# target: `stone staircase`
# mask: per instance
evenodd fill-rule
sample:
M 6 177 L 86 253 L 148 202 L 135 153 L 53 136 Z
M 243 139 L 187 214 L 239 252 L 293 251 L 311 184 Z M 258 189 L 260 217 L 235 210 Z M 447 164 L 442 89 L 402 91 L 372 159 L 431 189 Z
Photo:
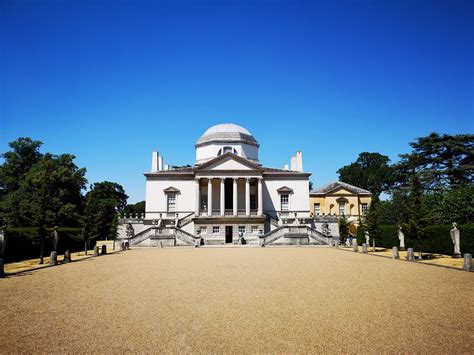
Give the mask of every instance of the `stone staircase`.
M 304 225 L 294 226 L 296 225 L 282 225 L 260 237 L 261 239 L 261 245 L 279 244 L 284 245 L 330 245 L 331 238 L 316 230 L 308 226 Z

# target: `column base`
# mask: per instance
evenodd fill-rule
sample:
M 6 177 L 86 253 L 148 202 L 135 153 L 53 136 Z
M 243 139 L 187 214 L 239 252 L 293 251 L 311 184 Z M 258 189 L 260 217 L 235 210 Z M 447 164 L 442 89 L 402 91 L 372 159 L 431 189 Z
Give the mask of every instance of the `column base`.
M 453 254 L 452 258 L 462 258 L 463 257 L 462 254 Z

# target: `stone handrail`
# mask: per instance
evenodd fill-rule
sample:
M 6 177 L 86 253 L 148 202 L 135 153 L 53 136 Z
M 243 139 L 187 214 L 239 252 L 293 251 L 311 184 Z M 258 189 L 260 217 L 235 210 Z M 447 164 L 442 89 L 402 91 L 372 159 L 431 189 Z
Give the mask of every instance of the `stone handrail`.
M 298 235 L 306 234 L 309 237 L 321 243 L 326 244 L 330 244 L 330 238 L 326 236 L 320 232 L 308 226 L 304 225 L 296 226 L 298 225 L 283 225 L 267 233 L 260 237 L 262 245 L 270 244 L 275 241 L 285 236 Z
M 196 212 L 192 212 L 190 213 L 179 220 L 179 224 L 181 228 L 182 227 L 192 222 L 193 217 L 195 213 Z
M 175 238 L 180 240 L 190 245 L 194 245 L 196 241 L 196 239 L 198 239 L 199 238 L 194 235 L 179 228 L 173 227 L 168 228 L 171 230 L 172 230 L 175 236 Z

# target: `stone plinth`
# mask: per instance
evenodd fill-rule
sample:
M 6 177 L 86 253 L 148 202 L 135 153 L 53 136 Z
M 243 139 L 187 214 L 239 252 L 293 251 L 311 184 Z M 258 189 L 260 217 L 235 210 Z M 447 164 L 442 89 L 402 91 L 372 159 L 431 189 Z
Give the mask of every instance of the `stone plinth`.
M 408 248 L 407 251 L 407 260 L 410 261 L 415 261 L 414 251 L 413 248 Z
M 64 256 L 63 263 L 67 263 L 72 261 L 71 258 L 71 254 L 70 250 L 66 250 L 64 254 Z
M 399 253 L 398 247 L 394 246 L 392 249 L 392 259 L 398 259 L 400 258 Z
M 358 246 L 357 242 L 354 242 L 353 245 L 353 250 L 354 252 L 358 252 L 359 250 L 358 251 Z
M 368 253 L 367 249 L 367 245 L 368 244 L 364 243 L 362 245 L 362 253 L 366 253 L 364 254 Z
M 470 271 L 474 271 L 472 260 L 472 255 L 468 253 L 467 253 L 465 254 L 464 255 L 464 259 L 463 270 Z
M 99 256 L 99 247 L 96 245 L 94 248 L 94 256 Z
M 56 251 L 52 251 L 50 255 L 50 259 L 49 264 L 52 265 L 57 265 L 58 261 L 57 263 L 57 253 Z

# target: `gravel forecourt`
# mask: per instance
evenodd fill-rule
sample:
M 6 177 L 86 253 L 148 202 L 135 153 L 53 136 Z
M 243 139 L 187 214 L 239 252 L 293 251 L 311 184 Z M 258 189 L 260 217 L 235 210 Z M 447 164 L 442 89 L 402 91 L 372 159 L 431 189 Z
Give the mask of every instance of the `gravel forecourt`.
M 470 353 L 474 347 L 474 273 L 418 264 L 326 248 L 189 248 L 151 249 L 141 248 L 17 275 L 0 280 L 0 302 L 2 310 L 0 321 L 0 352 L 210 352 L 367 352 L 374 353 L 415 352 Z

